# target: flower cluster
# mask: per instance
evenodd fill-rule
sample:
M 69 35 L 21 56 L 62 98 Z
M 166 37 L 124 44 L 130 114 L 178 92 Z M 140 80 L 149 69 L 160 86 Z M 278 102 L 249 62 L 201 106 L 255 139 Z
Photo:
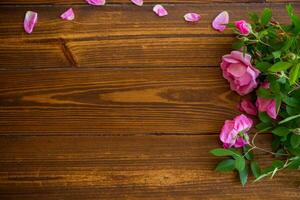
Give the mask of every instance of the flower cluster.
M 210 152 L 216 156 L 228 156 L 229 158 L 220 162 L 215 170 L 223 172 L 237 170 L 239 174 L 240 180 L 243 185 L 247 182 L 249 168 L 257 181 L 267 176 L 273 177 L 279 171 L 285 169 L 300 169 L 300 52 L 300 18 L 296 15 L 292 6 L 288 4 L 286 8 L 291 21 L 290 25 L 282 25 L 272 18 L 272 10 L 265 8 L 260 16 L 255 13 L 250 13 L 250 23 L 244 20 L 240 20 L 228 25 L 237 35 L 237 42 L 233 44 L 234 49 L 230 54 L 224 55 L 220 66 L 222 70 L 223 76 L 229 83 L 231 89 L 241 95 L 242 99 L 237 108 L 244 114 L 237 116 L 232 120 L 226 120 L 220 134 L 220 139 L 223 144 L 223 148 L 214 149 Z M 253 151 L 255 149 L 271 154 L 274 158 L 272 165 L 261 169 L 254 158 Z M 259 147 L 255 144 L 255 139 L 260 133 L 271 134 L 273 138 L 272 145 L 272 149 L 266 149 Z M 253 121 L 257 122 L 255 127 L 253 127 Z

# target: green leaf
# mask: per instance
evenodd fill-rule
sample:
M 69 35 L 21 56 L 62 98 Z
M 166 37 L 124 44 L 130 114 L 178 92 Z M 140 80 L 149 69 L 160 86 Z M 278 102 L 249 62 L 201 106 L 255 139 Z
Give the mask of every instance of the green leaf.
M 281 106 L 281 104 L 282 102 L 280 94 L 279 96 L 278 94 L 275 98 L 276 106 L 276 110 L 278 114 Z
M 291 85 L 295 84 L 298 79 L 298 75 L 300 68 L 300 63 L 298 64 L 297 65 L 292 67 L 289 73 L 289 81 Z
M 294 31 L 296 34 L 299 33 L 300 29 L 300 19 L 299 17 L 295 15 L 293 6 L 290 4 L 289 3 L 286 7 L 287 12 L 291 20 L 293 25 L 294 25 Z
M 232 171 L 235 167 L 235 160 L 231 159 L 228 159 L 221 161 L 217 166 L 215 170 L 221 172 L 225 172 Z
M 267 123 L 261 122 L 263 123 L 260 123 L 255 126 L 256 128 L 257 129 L 261 131 L 264 130 L 266 131 L 271 129 L 272 127 L 272 123 Z
M 286 5 L 286 9 L 288 14 L 290 18 L 294 15 L 294 9 L 292 5 L 291 4 L 287 4 L 289 5 Z
M 294 107 L 300 107 L 300 102 L 297 98 L 285 96 L 284 95 L 282 99 L 283 101 L 284 102 L 288 105 Z
M 276 77 L 273 75 L 269 74 L 268 77 L 267 77 L 270 83 L 270 88 L 272 92 L 278 96 L 279 95 L 280 97 L 280 86 L 279 82 L 278 82 Z
M 275 135 L 282 136 L 287 136 L 289 134 L 290 130 L 288 128 L 281 126 L 276 128 L 271 132 L 274 133 Z
M 251 166 L 251 170 L 253 174 L 255 177 L 256 178 L 258 178 L 260 176 L 261 172 L 261 170 L 256 161 L 251 161 L 251 165 L 249 166 Z
M 262 13 L 261 20 L 262 25 L 267 25 L 269 22 L 272 16 L 272 12 L 271 9 L 267 8 L 265 8 Z
M 270 63 L 266 62 L 256 62 L 255 67 L 256 65 L 256 68 L 263 72 L 267 72 L 268 68 L 272 66 Z
M 293 134 L 290 138 L 290 143 L 293 148 L 297 148 L 300 144 L 300 135 Z
M 244 157 L 249 160 L 252 160 L 254 157 L 252 150 L 249 150 L 252 148 L 248 145 L 247 145 L 243 147 Z
M 278 62 L 276 63 L 269 68 L 269 71 L 272 72 L 278 72 L 283 71 L 289 69 L 292 65 L 292 63 L 286 62 Z
M 279 148 L 281 143 L 280 138 L 281 137 L 277 137 L 275 135 L 271 145 L 272 146 L 272 150 L 275 151 Z
M 300 114 L 300 108 L 298 108 L 292 107 L 287 105 L 286 108 L 286 110 L 289 115 L 289 116 L 293 116 L 298 114 L 299 112 Z
M 300 167 L 300 157 L 294 157 L 294 159 L 291 159 L 293 160 L 289 163 L 287 168 L 290 169 L 299 169 Z
M 272 120 L 267 114 L 266 112 L 259 112 L 258 117 L 259 115 L 259 119 L 263 122 L 268 123 L 266 122 L 271 122 Z
M 253 181 L 256 182 L 269 175 L 273 173 L 272 172 L 276 169 L 275 168 L 274 166 L 270 166 L 266 168 L 262 170 L 261 169 L 261 174 Z
M 259 19 L 259 16 L 254 12 L 252 12 L 247 15 L 249 15 L 249 19 L 254 23 L 257 23 Z
M 240 181 L 243 186 L 246 184 L 248 177 L 248 171 L 247 167 L 243 167 L 245 168 L 241 171 L 239 171 L 239 175 Z
M 274 97 L 271 93 L 271 91 L 267 89 L 263 88 L 260 87 L 257 91 L 257 95 L 260 97 L 267 99 L 270 99 Z
M 239 156 L 237 153 L 229 149 L 217 148 L 218 149 L 214 149 L 209 152 L 216 156 Z
M 232 46 L 233 49 L 238 49 L 242 48 L 245 44 L 244 45 L 244 41 L 238 41 L 232 44 Z
M 282 168 L 284 166 L 284 162 L 280 160 L 275 160 L 272 162 L 272 166 L 276 168 Z
M 281 51 L 276 51 L 272 52 L 272 54 L 275 60 L 276 59 L 277 59 L 281 57 Z
M 245 166 L 245 159 L 242 157 L 236 157 L 235 160 L 235 168 L 239 171 L 240 171 L 244 170 Z

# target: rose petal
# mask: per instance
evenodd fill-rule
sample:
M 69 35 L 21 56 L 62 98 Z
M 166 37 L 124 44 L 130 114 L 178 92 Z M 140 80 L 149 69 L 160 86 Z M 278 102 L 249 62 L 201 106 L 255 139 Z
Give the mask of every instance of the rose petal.
M 195 13 L 188 13 L 184 15 L 184 19 L 189 22 L 196 22 L 200 20 L 201 16 L 199 14 Z
M 244 112 L 250 115 L 255 115 L 253 116 L 257 115 L 257 109 L 254 104 L 253 104 L 251 100 L 247 99 L 245 99 L 241 101 L 239 105 L 239 107 L 238 107 L 241 112 Z
M 214 29 L 219 31 L 222 32 L 225 30 L 226 26 L 229 22 L 229 15 L 227 11 L 224 11 L 222 12 L 216 16 L 212 23 L 212 26 Z
M 70 8 L 67 10 L 63 13 L 62 13 L 60 17 L 65 20 L 73 20 L 75 17 L 74 13 L 72 8 Z
M 239 133 L 235 132 L 232 132 L 232 131 L 234 127 L 234 121 L 232 120 L 226 120 L 224 123 L 223 128 L 222 126 L 221 132 L 219 137 L 222 142 L 226 144 L 230 144 L 228 145 L 232 146 L 234 142 L 234 137 Z
M 276 119 L 277 117 L 276 105 L 276 101 L 274 100 L 272 100 L 267 109 L 267 113 L 271 118 Z
M 259 112 L 264 112 L 268 110 L 268 107 L 271 103 L 272 99 L 266 99 L 259 97 L 258 97 L 256 101 L 256 107 L 257 107 Z
M 239 60 L 244 63 L 246 64 L 244 65 L 251 66 L 251 55 L 250 55 L 246 53 L 244 54 L 243 52 L 237 51 L 232 51 L 230 55 L 231 55 L 232 58 Z
M 39 15 L 35 12 L 31 11 L 27 11 L 25 15 L 24 22 L 24 30 L 28 33 L 30 34 L 30 32 L 31 34 L 37 22 L 38 16 Z
M 224 55 L 222 58 L 222 60 L 227 62 L 230 63 L 235 64 L 233 63 L 237 64 L 235 63 L 241 63 L 237 60 L 232 58 L 230 54 L 226 54 L 228 55 Z
M 88 4 L 98 6 L 105 5 L 105 0 L 86 0 L 86 1 Z
M 245 140 L 241 137 L 238 137 L 236 141 L 235 142 L 234 146 L 235 148 L 239 148 L 244 146 L 248 144 L 249 142 Z
M 233 64 L 229 65 L 228 69 L 227 67 L 227 72 L 234 76 L 235 77 L 240 77 L 244 75 L 247 70 L 246 66 L 240 63 L 236 63 L 238 64 Z
M 237 132 L 246 131 L 247 131 L 252 127 L 253 123 L 252 119 L 249 118 L 243 114 L 240 115 L 234 118 L 234 128 Z
M 161 5 L 158 4 L 154 6 L 153 9 L 153 10 L 157 15 L 161 17 L 161 16 L 165 16 L 169 14 L 168 13 L 166 9 Z
M 143 4 L 143 0 L 131 0 L 131 2 L 138 6 L 142 6 Z

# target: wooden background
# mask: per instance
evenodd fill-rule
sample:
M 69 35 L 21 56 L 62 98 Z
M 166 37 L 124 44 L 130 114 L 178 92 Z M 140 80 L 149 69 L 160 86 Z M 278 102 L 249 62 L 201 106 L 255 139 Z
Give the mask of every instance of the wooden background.
M 284 9 L 284 1 L 278 0 L 187 0 L 145 0 L 144 7 L 138 7 L 131 4 L 129 0 L 107 0 L 107 5 L 100 7 L 93 7 L 86 4 L 84 0 L 65 1 L 61 0 L 1 0 L 0 5 L 0 200 L 20 199 L 25 200 L 41 199 L 45 200 L 64 199 L 80 200 L 85 199 L 185 199 L 220 199 L 224 200 L 257 199 L 267 200 L 300 199 L 300 172 L 280 172 L 274 180 L 266 180 L 256 184 L 250 182 L 244 189 L 239 183 L 234 173 L 220 174 L 213 171 L 216 164 L 220 159 L 210 156 L 209 150 L 219 146 L 218 139 L 219 130 L 225 120 L 238 114 L 236 107 L 239 97 L 229 90 L 229 85 L 222 77 L 218 66 L 221 56 L 230 51 L 234 35 L 228 30 L 223 35 L 211 29 L 210 25 L 212 20 L 220 11 L 227 10 L 230 14 L 231 21 L 245 18 L 247 11 L 259 11 L 266 6 L 272 8 L 275 16 L 280 22 L 289 22 Z M 22 26 L 24 15 L 27 10 L 37 11 L 39 15 L 38 23 L 32 36 L 24 33 Z M 155 3 L 163 3 L 170 13 L 167 17 L 159 18 L 152 13 L 152 8 Z M 202 16 L 201 22 L 196 24 L 186 23 L 181 16 L 188 12 L 199 12 Z M 72 4 L 77 18 L 71 22 L 60 20 L 58 16 Z M 259 145 L 269 148 L 270 135 L 259 136 Z M 262 166 L 271 161 L 268 155 L 258 152 Z M 295 9 L 300 13 L 300 3 L 294 0 Z

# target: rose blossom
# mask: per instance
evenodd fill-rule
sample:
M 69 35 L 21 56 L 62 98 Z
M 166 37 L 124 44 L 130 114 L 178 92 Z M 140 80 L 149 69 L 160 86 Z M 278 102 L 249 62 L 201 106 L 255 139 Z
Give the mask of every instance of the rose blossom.
M 253 103 L 252 104 L 251 100 L 247 99 L 245 99 L 241 101 L 239 105 L 239 110 L 242 112 L 244 112 L 250 115 L 257 115 L 257 109 Z
M 220 139 L 223 143 L 224 148 L 229 148 L 233 146 L 237 148 L 242 147 L 248 144 L 248 136 L 247 131 L 249 131 L 252 126 L 253 122 L 251 119 L 246 116 L 242 114 L 236 117 L 232 120 L 226 120 L 221 131 L 220 138 Z
M 276 101 L 273 99 L 267 99 L 259 97 L 258 97 L 256 101 L 256 105 L 258 109 L 259 112 L 266 112 L 271 118 L 276 119 L 278 114 L 276 110 Z M 266 82 L 266 81 L 261 84 L 261 87 L 265 89 L 269 89 L 269 82 Z
M 245 95 L 249 93 L 254 90 L 257 86 L 258 82 L 257 84 L 256 78 L 257 78 L 260 72 L 260 71 L 255 68 L 251 65 L 251 56 L 248 54 L 243 55 L 243 53 L 239 51 L 232 51 L 231 54 L 227 54 L 222 57 L 221 68 L 223 72 L 223 77 L 229 81 L 231 89 L 235 91 L 239 94 L 241 95 Z
M 251 33 L 251 25 L 249 24 L 244 20 L 238 20 L 240 21 L 235 21 L 235 23 L 234 23 L 236 28 L 240 31 L 241 34 L 246 36 L 249 35 L 250 31 Z

